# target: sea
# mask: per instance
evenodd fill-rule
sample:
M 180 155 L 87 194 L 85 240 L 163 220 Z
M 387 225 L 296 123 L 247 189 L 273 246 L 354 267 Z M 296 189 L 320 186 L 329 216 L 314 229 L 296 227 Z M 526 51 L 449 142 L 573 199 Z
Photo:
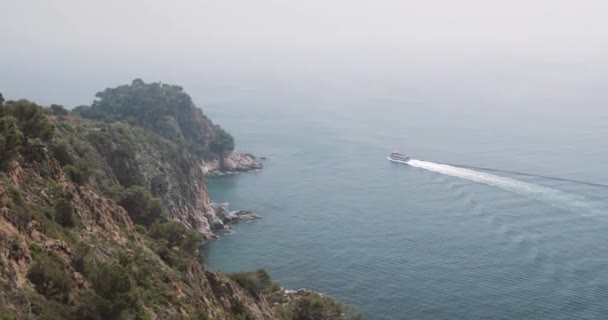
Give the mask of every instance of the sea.
M 261 220 L 234 226 L 231 234 L 225 235 L 203 248 L 203 258 L 209 269 L 230 272 L 265 269 L 287 289 L 309 288 L 329 295 L 360 310 L 366 319 L 608 319 L 608 108 L 572 103 L 557 105 L 541 100 L 511 100 L 495 104 L 472 100 L 463 103 L 444 101 L 370 98 L 359 99 L 319 98 L 282 92 L 280 99 L 270 95 L 217 98 L 202 107 L 207 115 L 234 135 L 238 149 L 264 158 L 265 168 L 258 172 L 223 176 L 207 180 L 212 201 L 230 203 L 231 210 L 249 209 L 263 216 Z M 386 155 L 394 151 L 412 155 L 409 165 L 389 162 Z

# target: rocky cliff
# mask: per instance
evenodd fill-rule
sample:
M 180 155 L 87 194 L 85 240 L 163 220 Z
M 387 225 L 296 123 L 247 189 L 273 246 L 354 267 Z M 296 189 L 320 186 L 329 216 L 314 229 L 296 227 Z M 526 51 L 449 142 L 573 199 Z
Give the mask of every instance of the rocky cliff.
M 187 254 L 184 248 L 174 247 L 176 258 L 165 258 L 156 241 L 137 231 L 125 209 L 86 186 L 77 185 L 68 178 L 46 149 L 39 149 L 40 159 L 33 163 L 20 158 L 11 164 L 12 170 L 0 174 L 0 286 L 0 310 L 24 319 L 34 316 L 43 319 L 165 319 L 182 316 L 194 319 L 214 318 L 219 319 L 276 319 L 272 308 L 263 297 L 253 297 L 224 275 L 204 270 L 195 255 Z M 74 225 L 61 226 L 59 203 L 68 198 Z M 122 282 L 115 287 L 102 281 L 117 281 Z M 118 305 L 131 301 L 131 305 Z
M 257 218 L 252 212 L 231 213 L 221 206 L 215 208 L 210 203 L 204 174 L 214 170 L 245 170 L 257 161 L 254 156 L 234 153 L 232 137 L 193 108 L 191 102 L 182 105 L 184 97 L 177 87 L 135 82 L 108 101 L 109 107 L 98 109 L 99 101 L 71 114 L 58 105 L 45 109 L 29 101 L 4 101 L 0 94 L 0 289 L 0 319 L 319 319 L 355 319 L 357 315 L 329 298 L 317 294 L 295 295 L 284 290 L 262 270 L 226 275 L 206 270 L 201 263 L 198 248 L 201 243 L 212 239 L 216 230 L 233 221 Z M 130 119 L 133 111 L 120 111 L 145 102 L 171 119 L 150 114 L 143 115 L 147 120 Z M 154 124 L 160 118 L 173 125 L 175 134 L 162 134 Z M 82 118 L 82 113 L 108 111 L 116 112 L 100 116 Z M 209 169 L 209 164 L 218 162 L 217 167 Z

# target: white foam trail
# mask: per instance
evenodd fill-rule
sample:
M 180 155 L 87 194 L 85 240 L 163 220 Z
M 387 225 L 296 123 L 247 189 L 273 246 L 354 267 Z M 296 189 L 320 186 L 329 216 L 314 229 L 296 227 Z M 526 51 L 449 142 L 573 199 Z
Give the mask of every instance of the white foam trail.
M 589 210 L 595 208 L 590 200 L 582 196 L 564 192 L 559 190 L 517 180 L 510 178 L 448 165 L 430 162 L 412 159 L 406 163 L 412 166 L 443 174 L 493 186 L 511 192 L 527 196 L 547 203 L 562 208 L 570 210 Z

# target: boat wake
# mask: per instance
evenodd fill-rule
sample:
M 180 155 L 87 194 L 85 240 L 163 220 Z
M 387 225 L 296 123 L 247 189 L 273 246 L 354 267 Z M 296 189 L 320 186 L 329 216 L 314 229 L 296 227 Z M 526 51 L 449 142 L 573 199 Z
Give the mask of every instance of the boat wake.
M 407 163 L 411 166 L 446 175 L 460 178 L 492 186 L 514 193 L 526 196 L 549 204 L 563 209 L 581 211 L 579 210 L 589 211 L 598 207 L 586 197 L 531 183 L 525 182 L 511 178 L 496 175 L 465 168 L 414 159 L 410 159 Z
M 534 177 L 544 179 L 559 181 L 584 185 L 595 187 L 608 188 L 608 184 L 604 184 L 591 182 L 572 179 L 551 176 L 541 175 L 530 173 L 517 171 L 497 169 L 493 168 L 472 166 L 460 164 L 448 164 L 452 166 L 469 169 L 487 171 L 499 173 L 504 173 L 517 175 L 524 176 Z

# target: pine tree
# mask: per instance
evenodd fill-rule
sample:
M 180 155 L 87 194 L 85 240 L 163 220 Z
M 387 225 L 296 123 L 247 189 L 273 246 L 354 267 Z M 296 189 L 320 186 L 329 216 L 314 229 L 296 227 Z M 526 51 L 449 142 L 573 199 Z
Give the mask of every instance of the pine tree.
M 4 117 L 6 112 L 5 109 L 4 103 L 4 99 L 2 93 L 0 93 L 0 118 Z
M 21 142 L 21 134 L 17 126 L 17 122 L 15 118 L 8 115 L 4 115 L 6 116 L 0 117 L 0 168 L 4 168 L 7 163 L 11 159 Z
M 39 139 L 46 142 L 50 141 L 52 139 L 54 128 L 52 124 L 44 112 L 44 109 L 32 102 L 25 100 L 20 100 L 11 105 L 10 109 L 12 115 L 16 118 L 18 126 L 21 130 L 23 137 L 23 142 L 27 144 L 32 139 Z

